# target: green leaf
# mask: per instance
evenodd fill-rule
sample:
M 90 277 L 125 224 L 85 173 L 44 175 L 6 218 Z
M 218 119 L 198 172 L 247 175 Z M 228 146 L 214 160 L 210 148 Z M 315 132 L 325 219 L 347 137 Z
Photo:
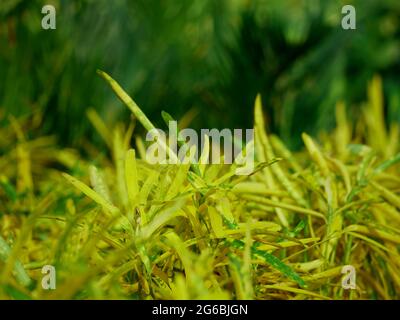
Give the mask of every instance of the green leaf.
M 255 243 L 252 247 L 251 252 L 253 256 L 261 258 L 274 268 L 279 271 L 287 277 L 297 283 L 302 287 L 306 287 L 307 286 L 304 280 L 289 266 L 284 263 L 278 258 L 271 254 L 265 251 L 258 250 Z M 227 240 L 228 244 L 232 247 L 243 250 L 246 244 L 242 241 L 236 239 L 230 242 Z

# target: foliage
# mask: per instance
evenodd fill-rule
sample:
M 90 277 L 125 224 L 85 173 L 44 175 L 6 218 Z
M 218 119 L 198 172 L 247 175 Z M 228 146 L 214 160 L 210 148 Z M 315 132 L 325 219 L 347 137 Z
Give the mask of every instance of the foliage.
M 306 134 L 302 135 L 305 148 L 297 153 L 291 153 L 278 137 L 266 132 L 260 96 L 255 100 L 254 119 L 257 170 L 250 176 L 235 176 L 234 165 L 202 165 L 198 174 L 188 165 L 151 165 L 143 160 L 144 143 L 134 124 L 149 125 L 141 110 L 108 75 L 101 73 L 121 99 L 127 102 L 135 117 L 109 129 L 93 109 L 90 118 L 109 149 L 109 155 L 99 150 L 87 140 L 81 142 L 87 156 L 83 157 L 75 150 L 59 148 L 52 137 L 36 135 L 44 119 L 40 113 L 18 118 L 4 118 L 0 133 L 3 138 L 0 142 L 0 286 L 2 298 L 23 299 L 85 299 L 89 298 L 176 299 L 398 299 L 400 290 L 398 271 L 400 267 L 400 203 L 399 128 L 396 123 L 386 127 L 383 111 L 382 86 L 381 79 L 375 76 L 368 86 L 368 99 L 356 124 L 349 121 L 343 103 L 336 104 L 337 129 L 331 134 L 321 134 L 317 141 Z M 41 288 L 41 267 L 48 264 L 55 265 L 57 272 L 57 290 L 46 291 Z M 341 266 L 352 264 L 357 269 L 357 289 L 349 292 L 341 287 Z M 135 131 L 136 149 L 130 148 L 131 138 Z

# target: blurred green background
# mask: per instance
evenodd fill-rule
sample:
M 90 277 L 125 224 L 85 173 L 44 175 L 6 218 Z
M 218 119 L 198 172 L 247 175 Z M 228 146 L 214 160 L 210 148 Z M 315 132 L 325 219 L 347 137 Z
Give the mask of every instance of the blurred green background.
M 334 126 L 334 107 L 338 100 L 345 100 L 350 114 L 357 118 L 359 103 L 366 100 L 366 87 L 373 74 L 378 73 L 383 77 L 388 121 L 400 121 L 400 0 L 370 0 L 348 1 L 323 0 L 124 0 L 36 0 L 0 0 L 0 109 L 16 115 L 27 114 L 40 109 L 46 114 L 42 133 L 56 134 L 61 144 L 78 146 L 83 136 L 96 142 L 96 135 L 86 116 L 87 107 L 95 107 L 109 123 L 129 115 L 104 82 L 96 74 L 96 69 L 101 69 L 111 74 L 128 92 L 156 125 L 162 125 L 160 111 L 164 109 L 178 119 L 192 109 L 198 113 L 191 126 L 195 128 L 248 128 L 252 126 L 253 115 L 252 108 L 256 93 L 261 92 L 267 111 L 270 130 L 279 134 L 293 149 L 300 145 L 300 132 L 305 131 L 314 134 L 322 129 L 329 130 Z M 47 31 L 41 28 L 41 7 L 46 4 L 54 4 L 57 10 L 57 30 Z M 341 7 L 349 3 L 355 5 L 357 16 L 357 30 L 343 30 L 341 26 Z

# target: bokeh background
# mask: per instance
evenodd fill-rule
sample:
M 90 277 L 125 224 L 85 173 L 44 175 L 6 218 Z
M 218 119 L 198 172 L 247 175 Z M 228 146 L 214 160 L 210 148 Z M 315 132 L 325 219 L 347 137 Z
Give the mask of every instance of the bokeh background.
M 261 92 L 268 116 L 269 129 L 278 134 L 294 149 L 300 146 L 300 133 L 305 130 L 311 134 L 334 127 L 334 108 L 337 101 L 344 100 L 349 113 L 354 119 L 366 98 L 366 85 L 374 74 L 380 74 L 384 82 L 386 116 L 388 121 L 400 121 L 400 0 L 368 0 L 348 1 L 326 0 L 90 0 L 0 0 L 0 112 L 18 115 L 28 114 L 41 110 L 44 114 L 43 134 L 56 134 L 61 145 L 79 146 L 83 138 L 100 143 L 86 116 L 86 110 L 92 106 L 110 123 L 130 116 L 106 84 L 96 74 L 96 69 L 101 69 L 111 74 L 128 92 L 154 123 L 161 125 L 161 110 L 165 110 L 178 119 L 188 113 L 193 117 L 191 128 L 247 128 L 252 126 L 253 115 L 252 108 L 256 93 Z M 57 29 L 52 32 L 41 29 L 41 7 L 46 4 L 54 4 L 57 10 Z M 341 26 L 341 7 L 346 4 L 354 4 L 357 15 L 357 30 L 343 30 Z

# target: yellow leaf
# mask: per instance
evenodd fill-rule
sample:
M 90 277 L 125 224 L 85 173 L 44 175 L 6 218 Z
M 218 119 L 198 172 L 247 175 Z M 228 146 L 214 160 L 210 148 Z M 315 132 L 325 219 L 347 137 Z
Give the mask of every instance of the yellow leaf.
M 75 187 L 98 204 L 100 205 L 109 212 L 113 214 L 120 213 L 119 209 L 105 199 L 92 189 L 82 182 L 66 173 L 61 174 Z
M 139 191 L 138 181 L 137 166 L 135 154 L 135 150 L 131 149 L 127 152 L 125 162 L 125 178 L 128 195 L 128 198 L 130 202 L 130 205 L 133 205 L 135 203 L 137 195 L 138 195 Z

